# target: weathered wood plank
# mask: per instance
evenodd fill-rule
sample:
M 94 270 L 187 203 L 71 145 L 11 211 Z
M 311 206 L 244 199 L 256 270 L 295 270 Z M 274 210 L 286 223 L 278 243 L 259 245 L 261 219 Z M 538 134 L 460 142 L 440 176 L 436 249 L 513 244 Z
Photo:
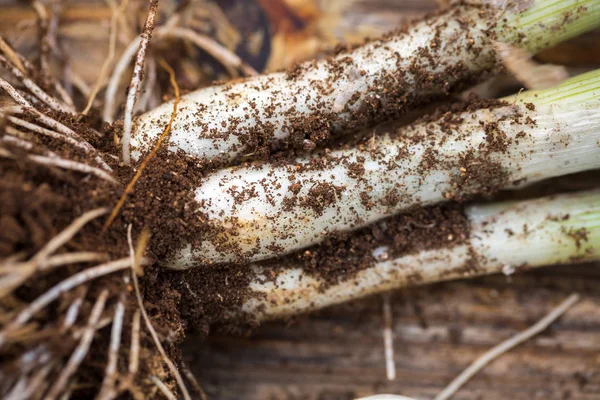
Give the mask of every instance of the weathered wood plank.
M 457 395 L 455 399 L 591 399 L 600 397 L 600 296 L 597 289 L 600 279 L 600 264 L 575 267 L 558 267 L 510 277 L 499 276 L 483 278 L 469 282 L 450 282 L 396 292 L 392 297 L 394 342 L 397 377 L 394 382 L 386 382 L 382 335 L 381 297 L 377 297 L 329 309 L 313 315 L 301 317 L 288 326 L 282 322 L 265 324 L 250 339 L 215 337 L 200 345 L 191 338 L 184 347 L 183 353 L 207 391 L 216 399 L 350 399 L 357 396 L 386 392 L 430 399 L 465 367 L 486 350 L 532 324 L 574 291 L 581 292 L 583 299 L 547 331 L 492 363 Z

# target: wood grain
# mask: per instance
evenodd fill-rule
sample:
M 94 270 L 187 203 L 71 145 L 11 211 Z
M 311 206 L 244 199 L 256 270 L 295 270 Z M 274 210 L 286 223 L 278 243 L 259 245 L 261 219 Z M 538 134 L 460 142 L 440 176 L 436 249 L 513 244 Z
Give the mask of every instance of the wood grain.
M 510 277 L 494 276 L 471 281 L 451 282 L 394 292 L 392 296 L 393 326 L 397 379 L 391 382 L 386 380 L 383 346 L 381 296 L 333 308 L 286 323 L 276 322 L 264 325 L 250 338 L 213 337 L 205 343 L 189 338 L 183 349 L 186 359 L 212 399 L 348 399 L 376 393 L 393 393 L 420 398 L 431 398 L 472 361 L 488 349 L 534 323 L 574 291 L 579 292 L 584 299 L 541 335 L 504 355 L 486 368 L 456 395 L 455 399 L 598 399 L 600 395 L 600 294 L 597 288 L 600 283 L 600 264 L 557 267 Z

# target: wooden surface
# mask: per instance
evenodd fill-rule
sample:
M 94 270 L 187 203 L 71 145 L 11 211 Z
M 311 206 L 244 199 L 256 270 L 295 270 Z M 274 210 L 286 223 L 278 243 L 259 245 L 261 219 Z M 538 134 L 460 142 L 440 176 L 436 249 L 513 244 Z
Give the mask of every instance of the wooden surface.
M 600 399 L 600 268 L 600 264 L 569 267 L 554 267 L 511 277 L 495 276 L 469 281 L 451 282 L 394 292 L 392 298 L 396 380 L 386 381 L 382 331 L 382 300 L 380 296 L 333 308 L 289 322 L 273 322 L 263 326 L 250 338 L 213 337 L 205 343 L 190 337 L 182 350 L 185 357 L 211 399 L 286 400 L 312 399 L 317 400 L 349 399 L 380 393 L 400 394 L 421 399 L 431 399 L 471 362 L 488 349 L 533 324 L 574 291 L 582 294 L 583 300 L 541 335 L 506 354 L 490 365 L 453 398 L 467 400 Z M 434 8 L 432 0 L 359 0 L 354 2 L 343 18 L 348 25 L 364 24 L 388 29 Z M 595 31 L 538 55 L 540 60 L 582 69 L 600 67 L 600 31 Z

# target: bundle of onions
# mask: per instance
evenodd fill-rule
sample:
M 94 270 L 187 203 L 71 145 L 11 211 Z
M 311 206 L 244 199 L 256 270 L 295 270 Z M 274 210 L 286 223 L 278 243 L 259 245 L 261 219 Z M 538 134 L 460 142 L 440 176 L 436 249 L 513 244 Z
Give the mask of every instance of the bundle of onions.
M 137 170 L 119 164 L 102 134 L 81 119 L 73 117 L 74 103 L 58 80 L 37 72 L 32 64 L 0 39 L 0 63 L 21 86 L 0 78 L 0 88 L 13 100 L 0 108 L 0 155 L 9 212 L 1 216 L 9 239 L 11 255 L 0 262 L 0 395 L 8 398 L 68 398 L 72 395 L 102 399 L 166 397 L 192 399 L 185 380 L 193 386 L 194 378 L 176 364 L 179 353 L 173 346 L 196 318 L 185 316 L 185 306 L 202 309 L 207 298 L 223 299 L 218 291 L 196 294 L 184 277 L 194 271 L 166 271 L 148 266 L 151 262 L 174 269 L 221 264 L 245 276 L 233 306 L 221 304 L 209 321 L 251 316 L 260 321 L 302 312 L 405 285 L 600 257 L 600 193 L 596 191 L 521 202 L 468 206 L 461 214 L 467 228 L 459 241 L 451 240 L 438 247 L 398 253 L 382 245 L 371 250 L 369 266 L 331 281 L 309 274 L 294 253 L 284 260 L 277 257 L 318 245 L 333 234 L 385 223 L 388 217 L 436 203 L 514 187 L 552 177 L 600 167 L 600 70 L 574 78 L 555 88 L 493 101 L 401 126 L 398 121 L 375 128 L 356 145 L 342 144 L 285 162 L 232 165 L 248 153 L 296 145 L 310 151 L 331 136 L 351 133 L 398 117 L 410 109 L 481 80 L 499 66 L 494 46 L 497 40 L 533 53 L 600 25 L 600 0 L 531 0 L 517 8 L 460 3 L 401 32 L 322 61 L 301 65 L 295 69 L 196 91 L 180 98 L 174 70 L 163 60 L 177 99 L 139 117 L 130 138 L 132 115 L 158 5 L 153 0 L 141 38 L 124 116 L 123 161 L 144 159 Z M 170 185 L 163 191 L 177 200 L 156 197 L 162 180 L 147 179 L 149 193 L 134 193 L 135 183 L 151 174 L 164 137 L 173 158 L 160 165 L 168 170 L 180 161 L 198 177 L 218 165 L 227 168 L 211 172 L 200 181 L 180 179 L 176 194 Z M 175 19 L 157 30 L 157 37 L 175 33 Z M 153 201 L 125 205 L 128 197 L 148 195 Z M 48 17 L 41 2 L 34 2 L 43 23 Z M 30 217 L 40 212 L 43 230 Z M 175 245 L 155 242 L 176 236 Z M 145 304 L 156 302 L 152 315 L 147 314 Z M 146 229 L 149 224 L 154 236 L 151 242 Z M 177 299 L 192 296 L 187 304 Z M 199 399 L 203 390 L 193 387 Z
M 553 177 L 600 167 L 599 147 L 600 139 L 600 74 L 598 70 L 571 79 L 552 89 L 527 92 L 504 99 L 490 107 L 444 115 L 435 121 L 422 120 L 403 128 L 389 125 L 378 128 L 367 142 L 355 147 L 311 155 L 283 165 L 265 163 L 221 170 L 210 175 L 194 191 L 202 219 L 213 226 L 216 233 L 187 246 L 168 266 L 175 268 L 186 268 L 203 264 L 256 261 L 288 253 L 318 243 L 335 232 L 352 230 L 414 207 L 533 182 Z

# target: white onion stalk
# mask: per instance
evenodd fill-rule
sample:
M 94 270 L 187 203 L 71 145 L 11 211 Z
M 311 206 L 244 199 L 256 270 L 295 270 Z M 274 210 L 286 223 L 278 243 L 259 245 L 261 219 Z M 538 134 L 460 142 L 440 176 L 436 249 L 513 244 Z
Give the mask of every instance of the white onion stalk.
M 577 35 L 600 25 L 600 0 L 531 0 L 521 2 L 518 8 L 477 7 L 463 4 L 414 25 L 405 33 L 396 33 L 330 59 L 303 64 L 292 73 L 278 72 L 241 81 L 202 89 L 183 96 L 169 137 L 169 149 L 175 151 L 180 149 L 204 162 L 228 161 L 240 155 L 246 155 L 272 143 L 291 140 L 292 144 L 302 144 L 304 140 L 314 140 L 398 116 L 411 106 L 422 103 L 432 96 L 448 93 L 453 88 L 475 81 L 498 65 L 492 42 L 496 40 L 520 47 L 533 53 Z M 151 149 L 170 117 L 173 108 L 172 103 L 166 103 L 139 117 L 131 140 L 132 156 L 135 160 Z M 495 2 L 506 7 L 507 2 L 499 0 Z
M 274 273 L 257 265 L 252 267 L 258 275 L 249 285 L 254 294 L 242 307 L 242 311 L 255 316 L 259 321 L 301 313 L 396 288 L 459 278 L 465 278 L 501 272 L 508 274 L 520 269 L 580 261 L 600 259 L 600 190 L 573 194 L 561 195 L 526 201 L 497 203 L 469 206 L 465 212 L 470 224 L 470 233 L 466 242 L 455 246 L 423 251 L 375 263 L 372 267 L 358 272 L 350 278 L 328 286 L 322 281 L 303 272 L 301 268 L 291 268 Z
M 542 91 L 528 92 L 506 99 L 508 103 L 501 107 L 487 108 L 450 115 L 454 122 L 448 124 L 446 116 L 435 122 L 421 121 L 406 127 L 381 127 L 366 145 L 311 156 L 286 165 L 262 164 L 248 167 L 224 169 L 210 175 L 194 192 L 202 217 L 221 232 L 214 237 L 205 239 L 183 249 L 170 266 L 174 268 L 185 268 L 201 264 L 256 261 L 291 252 L 318 243 L 332 233 L 355 229 L 415 206 L 421 206 L 485 191 L 512 187 L 515 183 L 532 182 L 576 172 L 600 168 L 600 70 L 567 80 L 558 87 Z

